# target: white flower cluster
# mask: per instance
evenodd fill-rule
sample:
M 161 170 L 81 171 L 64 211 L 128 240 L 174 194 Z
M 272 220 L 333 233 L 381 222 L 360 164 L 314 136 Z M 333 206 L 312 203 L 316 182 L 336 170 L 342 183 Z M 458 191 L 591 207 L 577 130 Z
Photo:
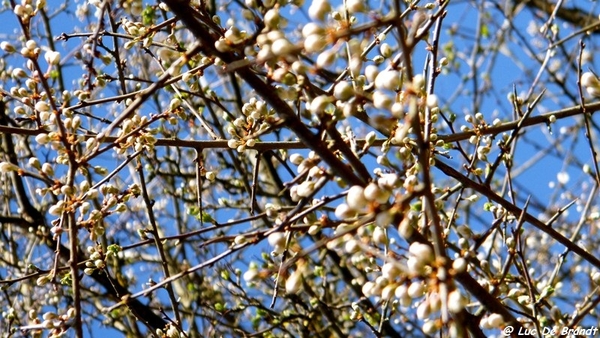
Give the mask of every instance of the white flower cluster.
M 235 48 L 236 45 L 240 45 L 244 42 L 247 37 L 247 32 L 243 30 L 239 30 L 237 27 L 233 26 L 226 30 L 224 34 L 220 39 L 215 42 L 215 48 L 220 52 L 226 52 L 230 51 Z
M 124 44 L 125 49 L 129 49 L 133 47 L 138 41 L 143 40 L 143 47 L 149 47 L 153 42 L 154 31 L 148 31 L 148 27 L 141 22 L 137 22 L 131 21 L 125 18 L 122 18 L 121 25 L 126 32 L 134 38 Z
M 268 121 L 272 119 L 272 112 L 269 111 L 265 102 L 252 98 L 251 100 L 243 105 L 242 110 L 243 116 L 241 116 L 232 121 L 230 116 L 226 114 L 224 115 L 224 119 L 231 122 L 227 129 L 232 138 L 228 140 L 228 146 L 233 149 L 237 149 L 238 152 L 243 152 L 248 148 L 252 148 L 258 140 L 258 135 L 269 127 Z
M 346 197 L 346 203 L 342 203 L 336 208 L 335 213 L 336 217 L 340 219 L 345 219 L 354 217 L 358 213 L 364 211 L 368 205 L 372 203 L 383 204 L 387 203 L 391 195 L 391 190 L 397 185 L 398 181 L 397 175 L 393 174 L 387 174 L 378 179 L 377 183 L 373 182 L 370 183 L 364 188 L 360 186 L 352 186 L 348 191 Z M 378 223 L 382 226 L 387 225 L 385 220 L 389 220 L 389 215 L 383 215 Z
M 126 119 L 122 124 L 117 134 L 118 137 L 123 137 L 128 136 L 120 143 L 120 147 L 116 149 L 118 154 L 126 154 L 128 147 L 133 146 L 134 150 L 138 151 L 143 148 L 152 149 L 157 140 L 155 135 L 158 131 L 155 129 L 148 129 L 144 127 L 149 125 L 150 119 L 146 116 L 140 116 L 139 114 L 135 114 L 130 118 Z
M 272 30 L 258 35 L 256 41 L 260 49 L 256 56 L 257 62 L 261 63 L 276 58 L 280 57 L 284 58 L 299 49 L 287 39 L 284 32 L 280 30 Z
M 122 18 L 121 23 L 121 25 L 127 33 L 135 37 L 139 36 L 144 35 L 147 33 L 147 27 L 142 24 L 144 23 L 138 22 L 134 22 L 129 20 L 125 18 Z
M 93 246 L 88 246 L 87 250 L 90 255 L 89 259 L 86 263 L 86 267 L 83 272 L 88 275 L 93 274 L 96 269 L 102 269 L 106 266 L 105 261 L 107 257 L 104 257 L 103 253 Z
M 412 243 L 409 248 L 409 257 L 406 263 L 391 259 L 384 263 L 379 270 L 380 274 L 374 280 L 364 283 L 362 289 L 363 294 L 368 297 L 378 297 L 385 301 L 396 303 L 403 307 L 416 306 L 417 318 L 423 321 L 422 330 L 430 335 L 438 331 L 440 322 L 435 317 L 439 315 L 443 303 L 438 288 L 437 282 L 427 277 L 433 275 L 434 256 L 432 248 L 428 245 L 423 243 Z M 446 303 L 448 312 L 455 313 L 461 312 L 468 303 L 468 299 L 462 291 L 450 284 L 451 290 L 447 295 Z M 464 259 L 457 259 L 457 268 L 464 263 Z M 461 272 L 455 270 L 453 265 L 454 274 Z
M 42 315 L 43 320 L 42 325 L 45 329 L 52 330 L 50 335 L 54 336 L 55 332 L 59 336 L 59 332 L 61 332 L 65 326 L 70 324 L 75 317 L 76 312 L 75 308 L 71 307 L 64 314 L 60 315 L 53 312 L 47 312 Z
M 327 41 L 325 36 L 326 30 L 320 25 L 314 22 L 310 22 L 305 25 L 302 30 L 302 36 L 304 39 L 304 50 L 308 53 L 318 53 L 322 51 L 327 45 Z
M 168 323 L 166 328 L 164 329 L 156 329 L 156 336 L 160 337 L 173 338 L 188 337 L 188 335 L 184 333 L 179 331 L 179 329 L 175 324 L 169 323 Z
M 46 0 L 37 0 L 34 7 L 32 0 L 22 0 L 20 4 L 16 4 L 13 9 L 13 12 L 25 23 L 29 22 L 30 19 L 37 14 L 38 10 L 43 9 L 46 5 Z

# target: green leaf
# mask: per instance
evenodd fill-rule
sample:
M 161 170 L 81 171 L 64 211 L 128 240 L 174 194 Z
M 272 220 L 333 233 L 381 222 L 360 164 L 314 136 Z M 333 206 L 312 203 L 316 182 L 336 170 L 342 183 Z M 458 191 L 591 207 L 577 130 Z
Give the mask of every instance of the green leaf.
M 187 209 L 187 214 L 195 217 L 198 218 L 197 216 L 200 214 L 200 209 L 196 206 L 192 206 Z
M 60 279 L 60 283 L 63 285 L 71 285 L 72 283 L 71 272 L 67 273 Z
M 151 26 L 154 24 L 154 20 L 156 16 L 154 7 L 152 6 L 147 5 L 142 13 L 142 21 L 145 26 Z
M 489 38 L 489 30 L 488 26 L 484 24 L 484 25 L 481 26 L 481 36 L 484 38 Z
M 211 215 L 203 211 L 202 214 L 202 221 L 205 222 L 210 223 L 214 222 L 214 220 Z

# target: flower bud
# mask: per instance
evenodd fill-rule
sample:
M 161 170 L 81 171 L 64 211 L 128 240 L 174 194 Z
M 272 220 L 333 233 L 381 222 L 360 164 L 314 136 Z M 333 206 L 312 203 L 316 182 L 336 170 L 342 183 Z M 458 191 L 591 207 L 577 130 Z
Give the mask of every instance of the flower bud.
M 414 90 L 420 91 L 425 85 L 425 79 L 422 74 L 418 74 L 413 77 L 413 84 Z
M 228 147 L 233 149 L 237 148 L 238 144 L 238 141 L 234 139 L 230 139 L 229 141 L 228 139 Z
M 363 294 L 367 297 L 369 297 L 375 294 L 376 294 L 376 285 L 374 282 L 370 281 L 363 284 L 362 289 Z
M 205 174 L 205 178 L 210 181 L 212 182 L 213 181 L 216 179 L 216 173 L 213 171 L 207 171 Z
M 25 70 L 21 68 L 14 68 L 12 71 L 12 77 L 15 78 L 25 78 L 28 76 Z
M 237 245 L 241 245 L 246 243 L 247 242 L 247 238 L 243 235 L 239 235 L 234 238 L 234 243 Z
M 487 318 L 482 319 L 482 321 L 485 319 L 487 322 L 487 326 L 490 328 L 499 328 L 504 322 L 502 315 L 495 313 L 491 313 Z M 484 325 L 481 326 L 484 327 Z
M 284 233 L 282 232 L 274 232 L 269 235 L 267 239 L 270 245 L 274 247 L 285 247 L 286 238 Z
M 364 190 L 361 186 L 355 185 L 357 186 L 353 186 L 349 189 L 346 197 L 347 203 L 350 209 L 358 211 L 362 209 L 366 206 L 367 202 L 364 195 Z
M 256 266 L 251 265 L 249 269 L 244 273 L 242 278 L 243 278 L 246 283 L 252 282 L 259 274 L 259 272 Z
M 460 291 L 456 289 L 449 293 L 447 302 L 448 304 L 448 310 L 453 313 L 458 313 L 467 305 L 468 301 L 466 297 L 462 295 Z
M 46 58 L 45 59 L 49 65 L 58 65 L 60 61 L 60 53 L 55 51 L 47 51 L 44 56 Z
M 439 329 L 436 321 L 432 320 L 427 320 L 426 322 L 425 320 L 422 326 L 422 331 L 429 336 L 434 336 Z
M 310 196 L 314 189 L 315 183 L 312 181 L 305 181 L 298 186 L 297 191 L 298 196 L 302 197 L 306 197 Z
M 312 34 L 305 38 L 303 46 L 306 52 L 309 53 L 317 53 L 322 51 L 327 45 L 327 41 L 321 35 L 317 34 Z
M 303 279 L 302 272 L 298 269 L 291 274 L 286 281 L 285 285 L 286 293 L 289 294 L 294 294 L 298 293 L 301 289 L 302 287 Z
M 428 301 L 425 301 L 421 303 L 417 308 L 416 314 L 418 319 L 423 320 L 427 318 L 431 313 L 430 305 Z
M 378 226 L 377 225 L 373 231 L 372 238 L 374 243 L 380 245 L 387 245 L 388 243 L 388 239 L 386 231 L 382 227 Z
M 581 77 L 581 85 L 582 85 L 587 88 L 588 87 L 600 87 L 600 82 L 596 76 L 596 75 L 591 72 L 585 72 Z
M 49 214 L 57 216 L 61 214 L 64 208 L 64 201 L 60 200 L 58 203 L 50 207 L 48 211 L 49 213 Z
M 432 262 L 434 258 L 433 250 L 432 249 L 429 245 L 421 243 L 415 242 L 410 245 L 409 250 L 410 254 L 412 255 L 421 261 L 426 264 Z
M 26 48 L 32 51 L 36 49 L 37 48 L 37 44 L 35 40 L 28 40 L 25 44 Z
M 381 90 L 375 90 L 373 94 L 373 104 L 376 108 L 384 110 L 390 110 L 393 103 L 392 98 Z
M 310 111 L 313 113 L 318 113 L 323 112 L 328 105 L 331 104 L 332 98 L 326 95 L 320 95 L 313 99 L 310 104 Z
M 302 30 L 302 35 L 305 39 L 312 35 L 324 35 L 326 30 L 317 24 L 317 23 L 311 22 L 305 25 Z
M 14 14 L 15 14 L 20 17 L 24 17 L 26 15 L 26 11 L 24 6 L 19 4 L 17 6 L 16 4 L 13 10 Z
M 0 173 L 6 173 L 19 170 L 19 167 L 9 162 L 0 162 Z
M 44 163 L 41 168 L 42 172 L 48 176 L 52 176 L 54 175 L 54 171 L 50 163 Z
M 0 48 L 4 51 L 8 53 L 13 53 L 17 50 L 16 49 L 13 45 L 6 41 L 4 41 L 0 43 Z
M 464 258 L 460 257 L 455 260 L 454 260 L 452 264 L 452 268 L 457 272 L 455 273 L 460 273 L 465 272 L 468 266 L 468 262 Z
M 305 158 L 301 155 L 297 153 L 295 153 L 290 155 L 289 159 L 292 164 L 299 165 L 304 159 Z
M 51 277 L 47 275 L 46 275 L 39 277 L 36 282 L 37 287 L 38 286 L 42 286 L 48 283 L 51 279 Z
M 407 290 L 407 295 L 411 298 L 413 299 L 421 297 L 423 294 L 425 289 L 423 283 L 424 282 L 419 281 L 411 283 Z
M 47 112 L 50 110 L 50 106 L 44 101 L 38 101 L 35 105 L 35 109 L 40 112 Z
M 324 21 L 325 17 L 326 17 L 327 13 L 331 11 L 331 6 L 327 0 L 313 0 L 313 1 L 308 11 L 310 18 L 314 20 Z
M 363 0 L 347 0 L 346 3 L 346 7 L 349 13 L 353 13 L 351 14 L 363 12 L 365 11 L 365 1 Z
M 439 104 L 437 95 L 433 94 L 429 94 L 427 97 L 426 102 L 427 107 L 432 108 L 438 107 Z
M 292 53 L 296 47 L 286 39 L 285 38 L 282 38 L 275 40 L 271 46 L 271 50 L 275 56 L 284 56 Z
M 339 100 L 347 100 L 353 96 L 354 94 L 354 90 L 351 84 L 345 81 L 342 81 L 335 85 L 334 90 L 334 97 Z
M 378 89 L 385 89 L 394 91 L 399 87 L 400 83 L 400 73 L 395 70 L 385 70 L 377 75 L 375 79 L 375 87 Z
M 365 67 L 365 75 L 368 81 L 370 82 L 374 82 L 377 77 L 379 73 L 379 69 L 377 66 L 373 65 L 369 65 Z
M 355 210 L 351 209 L 346 203 L 342 203 L 336 208 L 335 212 L 335 216 L 339 219 L 345 219 L 349 218 L 354 217 L 356 213 Z
M 382 275 L 385 278 L 391 281 L 392 281 L 399 277 L 402 271 L 397 265 L 396 263 L 388 262 L 383 265 L 381 269 Z
M 315 65 L 319 68 L 325 68 L 329 66 L 335 61 L 336 55 L 335 51 L 331 50 L 327 50 L 322 52 L 318 55 Z
M 388 58 L 392 56 L 393 51 L 390 45 L 386 43 L 384 43 L 380 45 L 379 50 L 380 48 L 380 53 L 384 58 Z
M 394 284 L 390 284 L 383 287 L 383 288 L 381 292 L 381 298 L 384 300 L 390 300 L 394 294 L 396 287 Z
M 266 27 L 270 29 L 274 29 L 278 28 L 281 19 L 278 8 L 272 8 L 266 12 L 264 16 L 263 22 L 264 22 Z

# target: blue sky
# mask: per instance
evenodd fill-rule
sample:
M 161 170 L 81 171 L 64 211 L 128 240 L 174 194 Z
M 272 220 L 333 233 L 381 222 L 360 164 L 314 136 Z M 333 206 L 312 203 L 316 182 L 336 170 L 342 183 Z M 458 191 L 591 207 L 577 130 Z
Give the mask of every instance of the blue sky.
M 591 164 L 589 148 L 581 130 L 567 130 L 575 124 L 572 118 L 552 124 L 552 133 L 543 125 L 530 127 L 525 137 L 529 142 L 521 142 L 517 148 L 514 159 L 516 171 L 522 165 L 533 159 L 534 163 L 515 178 L 520 205 L 529 194 L 544 207 L 549 208 L 564 205 L 573 198 L 584 197 L 589 189 L 581 188 L 582 182 L 589 184 L 590 180 L 566 153 L 576 157 L 578 164 Z M 505 98 L 515 87 L 518 95 L 525 95 L 540 64 L 531 65 L 530 56 L 523 52 L 523 44 L 516 38 L 499 46 L 497 34 L 501 28 L 490 24 L 482 37 L 481 46 L 487 49 L 500 48 L 501 52 L 490 68 L 490 61 L 486 59 L 478 65 L 477 75 L 480 86 L 487 77 L 493 89 L 481 99 L 479 109 L 489 124 L 495 117 L 507 121 L 513 119 L 511 103 Z M 470 73 L 469 56 L 458 53 L 456 57 L 455 69 L 439 77 L 436 86 L 436 92 L 445 108 L 444 113 L 455 113 L 457 118 L 456 128 L 464 123 L 464 114 L 474 114 L 472 98 L 469 93 L 472 82 L 463 80 Z M 460 2 L 450 3 L 441 38 L 441 46 L 453 43 L 458 51 L 469 49 L 478 19 L 474 2 Z M 573 105 L 572 101 L 560 94 L 554 86 L 547 86 L 548 91 L 545 97 L 533 112 L 532 116 Z M 13 14 L 9 12 L 0 13 L 0 41 L 19 33 Z M 63 32 L 72 33 L 75 25 L 82 25 L 62 13 L 53 23 L 53 35 L 57 36 Z M 533 19 L 527 11 L 523 11 L 512 23 L 526 37 Z M 75 38 L 66 43 L 57 42 L 57 48 L 64 56 L 81 48 L 81 39 Z M 425 43 L 420 43 L 414 55 L 414 70 L 420 70 L 425 59 Z M 285 13 L 291 25 L 302 25 L 307 18 L 299 12 Z M 72 88 L 81 73 L 79 66 L 72 66 L 74 77 L 65 79 L 67 88 Z M 564 188 L 558 187 L 556 172 L 567 172 L 570 178 Z M 259 250 L 269 250 L 266 243 L 262 243 L 244 255 L 245 259 L 259 254 Z M 458 166 L 464 162 L 457 152 L 451 151 L 452 159 L 443 161 Z M 236 215 L 224 210 L 214 216 L 220 223 Z M 534 96 L 540 93 L 549 80 L 545 75 L 533 91 Z M 4 59 L 7 63 L 22 67 L 20 57 L 12 55 Z M 536 144 L 548 149 L 551 155 L 537 158 Z M 534 54 L 543 59 L 547 41 L 540 39 L 541 44 Z M 576 78 L 567 72 L 568 80 L 567 88 L 574 91 Z M 119 160 L 107 156 L 102 159 L 110 167 L 117 166 Z M 567 50 L 577 50 L 577 38 L 565 44 Z M 567 217 L 572 221 L 580 216 L 574 207 Z M 473 223 L 475 231 L 482 229 L 483 224 L 475 219 Z M 325 194 L 340 190 L 334 186 L 324 189 Z M 156 110 L 152 103 L 142 108 L 150 112 Z M 490 8 L 491 16 L 501 15 L 498 9 Z M 570 133 L 580 133 L 578 138 L 562 137 Z M 139 278 L 138 292 L 143 286 L 145 276 Z M 592 60 L 583 67 L 592 69 L 596 60 Z M 245 227 L 250 229 L 250 223 L 234 228 L 232 232 Z M 587 2 L 573 1 L 578 6 L 589 6 Z M 524 74 L 523 67 L 533 70 L 534 74 Z M 76 2 L 68 5 L 72 13 L 75 9 Z M 567 69 L 569 65 L 558 65 L 557 69 Z M 588 47 L 593 51 L 595 44 L 591 40 Z M 441 177 L 441 172 L 433 170 L 434 176 Z M 460 92 L 455 92 L 462 84 L 467 84 Z M 373 158 L 366 158 L 370 165 L 374 165 Z M 542 213 L 540 207 L 529 212 Z M 570 31 L 568 26 L 560 26 L 566 32 Z M 112 69 L 108 67 L 103 70 L 110 74 Z M 448 133 L 448 128 L 443 128 L 441 134 Z M 456 98 L 448 103 L 450 97 Z M 123 179 L 128 180 L 126 172 Z M 574 194 L 565 194 L 572 190 Z M 445 56 L 442 49 L 440 56 Z M 501 165 L 500 172 L 505 172 Z M 490 216 L 483 216 L 486 221 Z M 456 33 L 449 34 L 450 29 Z M 483 71 L 489 69 L 488 75 Z

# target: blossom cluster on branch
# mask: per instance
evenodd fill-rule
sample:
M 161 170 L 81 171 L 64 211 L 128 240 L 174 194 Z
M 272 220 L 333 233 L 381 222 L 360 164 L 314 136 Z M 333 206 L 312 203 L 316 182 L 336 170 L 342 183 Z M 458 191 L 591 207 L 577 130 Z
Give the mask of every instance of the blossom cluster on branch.
M 0 282 L 3 337 L 122 336 L 183 337 L 227 336 L 302 337 L 480 337 L 556 328 L 581 329 L 598 323 L 600 272 L 598 233 L 600 175 L 596 159 L 598 125 L 593 113 L 600 109 L 600 80 L 594 71 L 598 23 L 590 3 L 549 7 L 537 1 L 487 1 L 467 3 L 451 1 L 271 0 L 78 1 L 52 5 L 43 0 L 5 1 L 0 16 L 14 29 L 0 36 Z

